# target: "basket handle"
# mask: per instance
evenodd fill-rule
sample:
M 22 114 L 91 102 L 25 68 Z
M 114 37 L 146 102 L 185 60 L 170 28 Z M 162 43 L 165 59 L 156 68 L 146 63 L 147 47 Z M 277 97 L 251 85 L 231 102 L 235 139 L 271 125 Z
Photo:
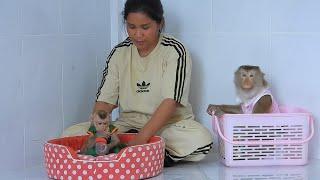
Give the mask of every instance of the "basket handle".
M 309 135 L 306 139 L 302 140 L 294 141 L 282 141 L 284 140 L 278 141 L 269 141 L 271 140 L 265 141 L 246 141 L 236 142 L 229 139 L 225 137 L 223 133 L 221 131 L 219 122 L 217 116 L 214 116 L 213 114 L 212 119 L 213 117 L 213 122 L 214 128 L 218 133 L 221 138 L 225 141 L 231 144 L 238 145 L 278 145 L 297 144 L 302 144 L 308 142 L 313 137 L 314 133 L 314 121 L 312 117 L 313 116 L 309 116 L 310 128 L 311 131 Z

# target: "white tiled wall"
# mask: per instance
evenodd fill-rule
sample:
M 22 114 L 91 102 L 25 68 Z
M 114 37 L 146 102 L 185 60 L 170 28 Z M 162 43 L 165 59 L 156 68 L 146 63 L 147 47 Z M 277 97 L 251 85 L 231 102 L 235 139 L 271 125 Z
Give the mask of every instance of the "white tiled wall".
M 320 13 L 318 10 L 320 7 L 320 1 L 314 0 L 307 0 L 303 1 L 299 0 L 283 0 L 279 1 L 275 1 L 270 5 L 271 9 L 270 13 L 272 20 L 271 26 L 272 32 L 285 32 L 308 33 L 319 33 L 320 29 L 320 23 L 319 21 Z
M 59 33 L 60 25 L 61 25 L 60 18 L 60 1 L 53 1 L 31 0 L 25 1 L 21 0 L 17 2 L 21 7 L 20 8 L 20 20 L 21 26 L 19 23 L 19 29 L 21 33 L 21 34 L 26 35 L 34 34 L 38 35 L 51 34 L 57 34 Z
M 0 121 L 1 123 L 0 130 L 2 133 L 0 140 L 0 146 L 5 148 L 0 149 L 0 159 L 4 162 L 0 166 L 0 171 L 7 167 L 13 168 L 11 167 L 24 168 L 24 155 L 25 151 L 24 147 L 24 135 L 25 123 L 22 116 L 22 105 L 23 89 L 22 74 L 23 66 L 17 66 L 17 64 L 21 64 L 21 42 L 16 38 L 4 37 L 0 37 L 0 80 L 1 84 L 0 107 Z M 16 160 L 12 161 L 10 155 L 13 151 L 15 156 Z M 5 31 L 1 31 L 4 33 Z
M 1 136 L 0 141 L 1 149 L 0 158 L 4 163 L 0 163 L 0 171 L 31 167 L 42 163 L 42 143 L 47 139 L 59 135 L 65 127 L 81 121 L 85 121 L 91 109 L 103 66 L 105 57 L 110 51 L 110 40 L 114 45 L 116 30 L 123 33 L 123 27 L 121 23 L 116 28 L 111 25 L 110 16 L 122 18 L 119 14 L 110 14 L 110 12 L 117 13 L 110 5 L 120 5 L 116 1 L 102 0 L 0 0 L 0 75 L 1 87 L 0 104 Z M 193 57 L 193 72 L 190 99 L 199 120 L 207 127 L 211 127 L 210 118 L 205 112 L 208 103 L 236 103 L 232 82 L 234 70 L 241 64 L 254 64 L 262 67 L 280 103 L 304 107 L 313 112 L 316 121 L 320 118 L 320 85 L 317 78 L 320 55 L 320 15 L 319 11 L 320 5 L 319 0 L 223 0 L 162 0 L 165 9 L 166 25 L 166 32 L 174 35 L 185 43 Z M 316 135 L 311 144 L 311 156 L 319 158 L 320 150 L 317 146 L 320 140 L 318 133 L 319 123 L 316 123 Z
M 212 0 L 212 8 L 213 6 L 212 14 L 213 24 L 215 32 L 240 33 L 249 33 L 251 34 L 257 32 L 264 33 L 269 31 L 269 19 L 270 15 L 269 10 L 269 6 L 273 3 L 268 0 L 242 0 L 238 1 L 234 0 Z
M 1 86 L 0 107 L 1 133 L 0 144 L 1 148 L 0 153 L 0 172 L 4 171 L 27 168 L 43 164 L 43 142 L 50 138 L 57 137 L 65 127 L 82 121 L 86 121 L 92 108 L 106 56 L 110 49 L 110 2 L 103 0 L 27 0 L 0 0 L 0 76 Z

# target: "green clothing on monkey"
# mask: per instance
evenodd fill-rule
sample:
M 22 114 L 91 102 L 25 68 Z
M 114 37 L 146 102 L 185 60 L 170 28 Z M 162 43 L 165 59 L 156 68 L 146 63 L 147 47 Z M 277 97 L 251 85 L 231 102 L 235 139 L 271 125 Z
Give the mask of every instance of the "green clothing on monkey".
M 122 143 L 120 143 L 114 147 L 111 149 L 110 149 L 109 153 L 118 153 L 122 148 L 126 147 L 126 144 Z M 92 148 L 88 148 L 85 154 L 88 155 L 97 156 L 96 150 L 94 145 Z M 94 125 L 91 125 L 88 130 L 88 133 L 91 134 L 93 134 L 97 139 L 97 131 Z M 116 127 L 111 124 L 109 126 L 109 132 L 112 132 Z M 109 144 L 111 141 L 111 135 L 107 140 L 107 144 Z
M 95 135 L 97 131 L 94 125 L 91 124 L 88 130 L 88 132 L 93 133 Z M 112 132 L 116 127 L 114 125 L 110 124 L 109 127 L 109 132 Z

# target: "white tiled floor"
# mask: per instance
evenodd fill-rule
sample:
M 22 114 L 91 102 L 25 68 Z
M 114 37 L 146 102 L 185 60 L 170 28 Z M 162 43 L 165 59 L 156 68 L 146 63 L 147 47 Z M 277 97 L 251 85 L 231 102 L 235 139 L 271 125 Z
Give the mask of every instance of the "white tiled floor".
M 206 159 L 200 162 L 196 163 L 182 163 L 177 165 L 173 167 L 165 168 L 162 174 L 158 176 L 150 179 L 155 180 L 320 180 L 320 160 L 312 159 L 309 161 L 308 165 L 302 166 L 282 166 L 260 167 L 254 167 L 232 168 L 226 167 L 220 163 L 218 161 L 214 153 L 210 153 Z M 7 174 L 1 175 L 0 179 L 21 180 L 19 179 L 30 180 L 43 180 L 48 179 L 43 167 L 34 167 L 36 168 L 31 168 L 24 172 L 14 173 L 7 172 Z

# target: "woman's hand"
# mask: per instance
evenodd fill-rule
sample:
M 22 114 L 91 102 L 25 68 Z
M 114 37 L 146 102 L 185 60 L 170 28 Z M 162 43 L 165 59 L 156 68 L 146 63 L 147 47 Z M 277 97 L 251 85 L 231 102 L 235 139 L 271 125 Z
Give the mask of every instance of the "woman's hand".
M 128 146 L 132 146 L 137 145 L 146 144 L 148 142 L 149 138 L 140 133 L 138 133 L 134 138 L 132 141 L 129 141 Z
M 118 106 L 108 103 L 99 101 L 97 101 L 94 106 L 93 111 L 93 113 L 91 114 L 93 114 L 99 110 L 101 110 L 105 111 L 110 114 L 112 113 L 113 109 L 117 108 Z M 91 120 L 91 115 L 90 118 Z
M 157 109 L 154 113 L 151 118 L 139 132 L 132 141 L 129 142 L 128 145 L 135 145 L 144 144 L 148 142 L 149 138 L 150 138 L 157 133 L 156 132 L 166 125 L 175 112 L 178 105 L 175 100 L 171 99 L 166 99 L 161 102 L 161 103 Z
M 133 139 L 134 140 L 129 141 L 128 146 L 132 146 L 136 145 L 145 144 L 148 142 L 149 138 L 150 137 L 146 135 L 145 136 L 141 130 Z

